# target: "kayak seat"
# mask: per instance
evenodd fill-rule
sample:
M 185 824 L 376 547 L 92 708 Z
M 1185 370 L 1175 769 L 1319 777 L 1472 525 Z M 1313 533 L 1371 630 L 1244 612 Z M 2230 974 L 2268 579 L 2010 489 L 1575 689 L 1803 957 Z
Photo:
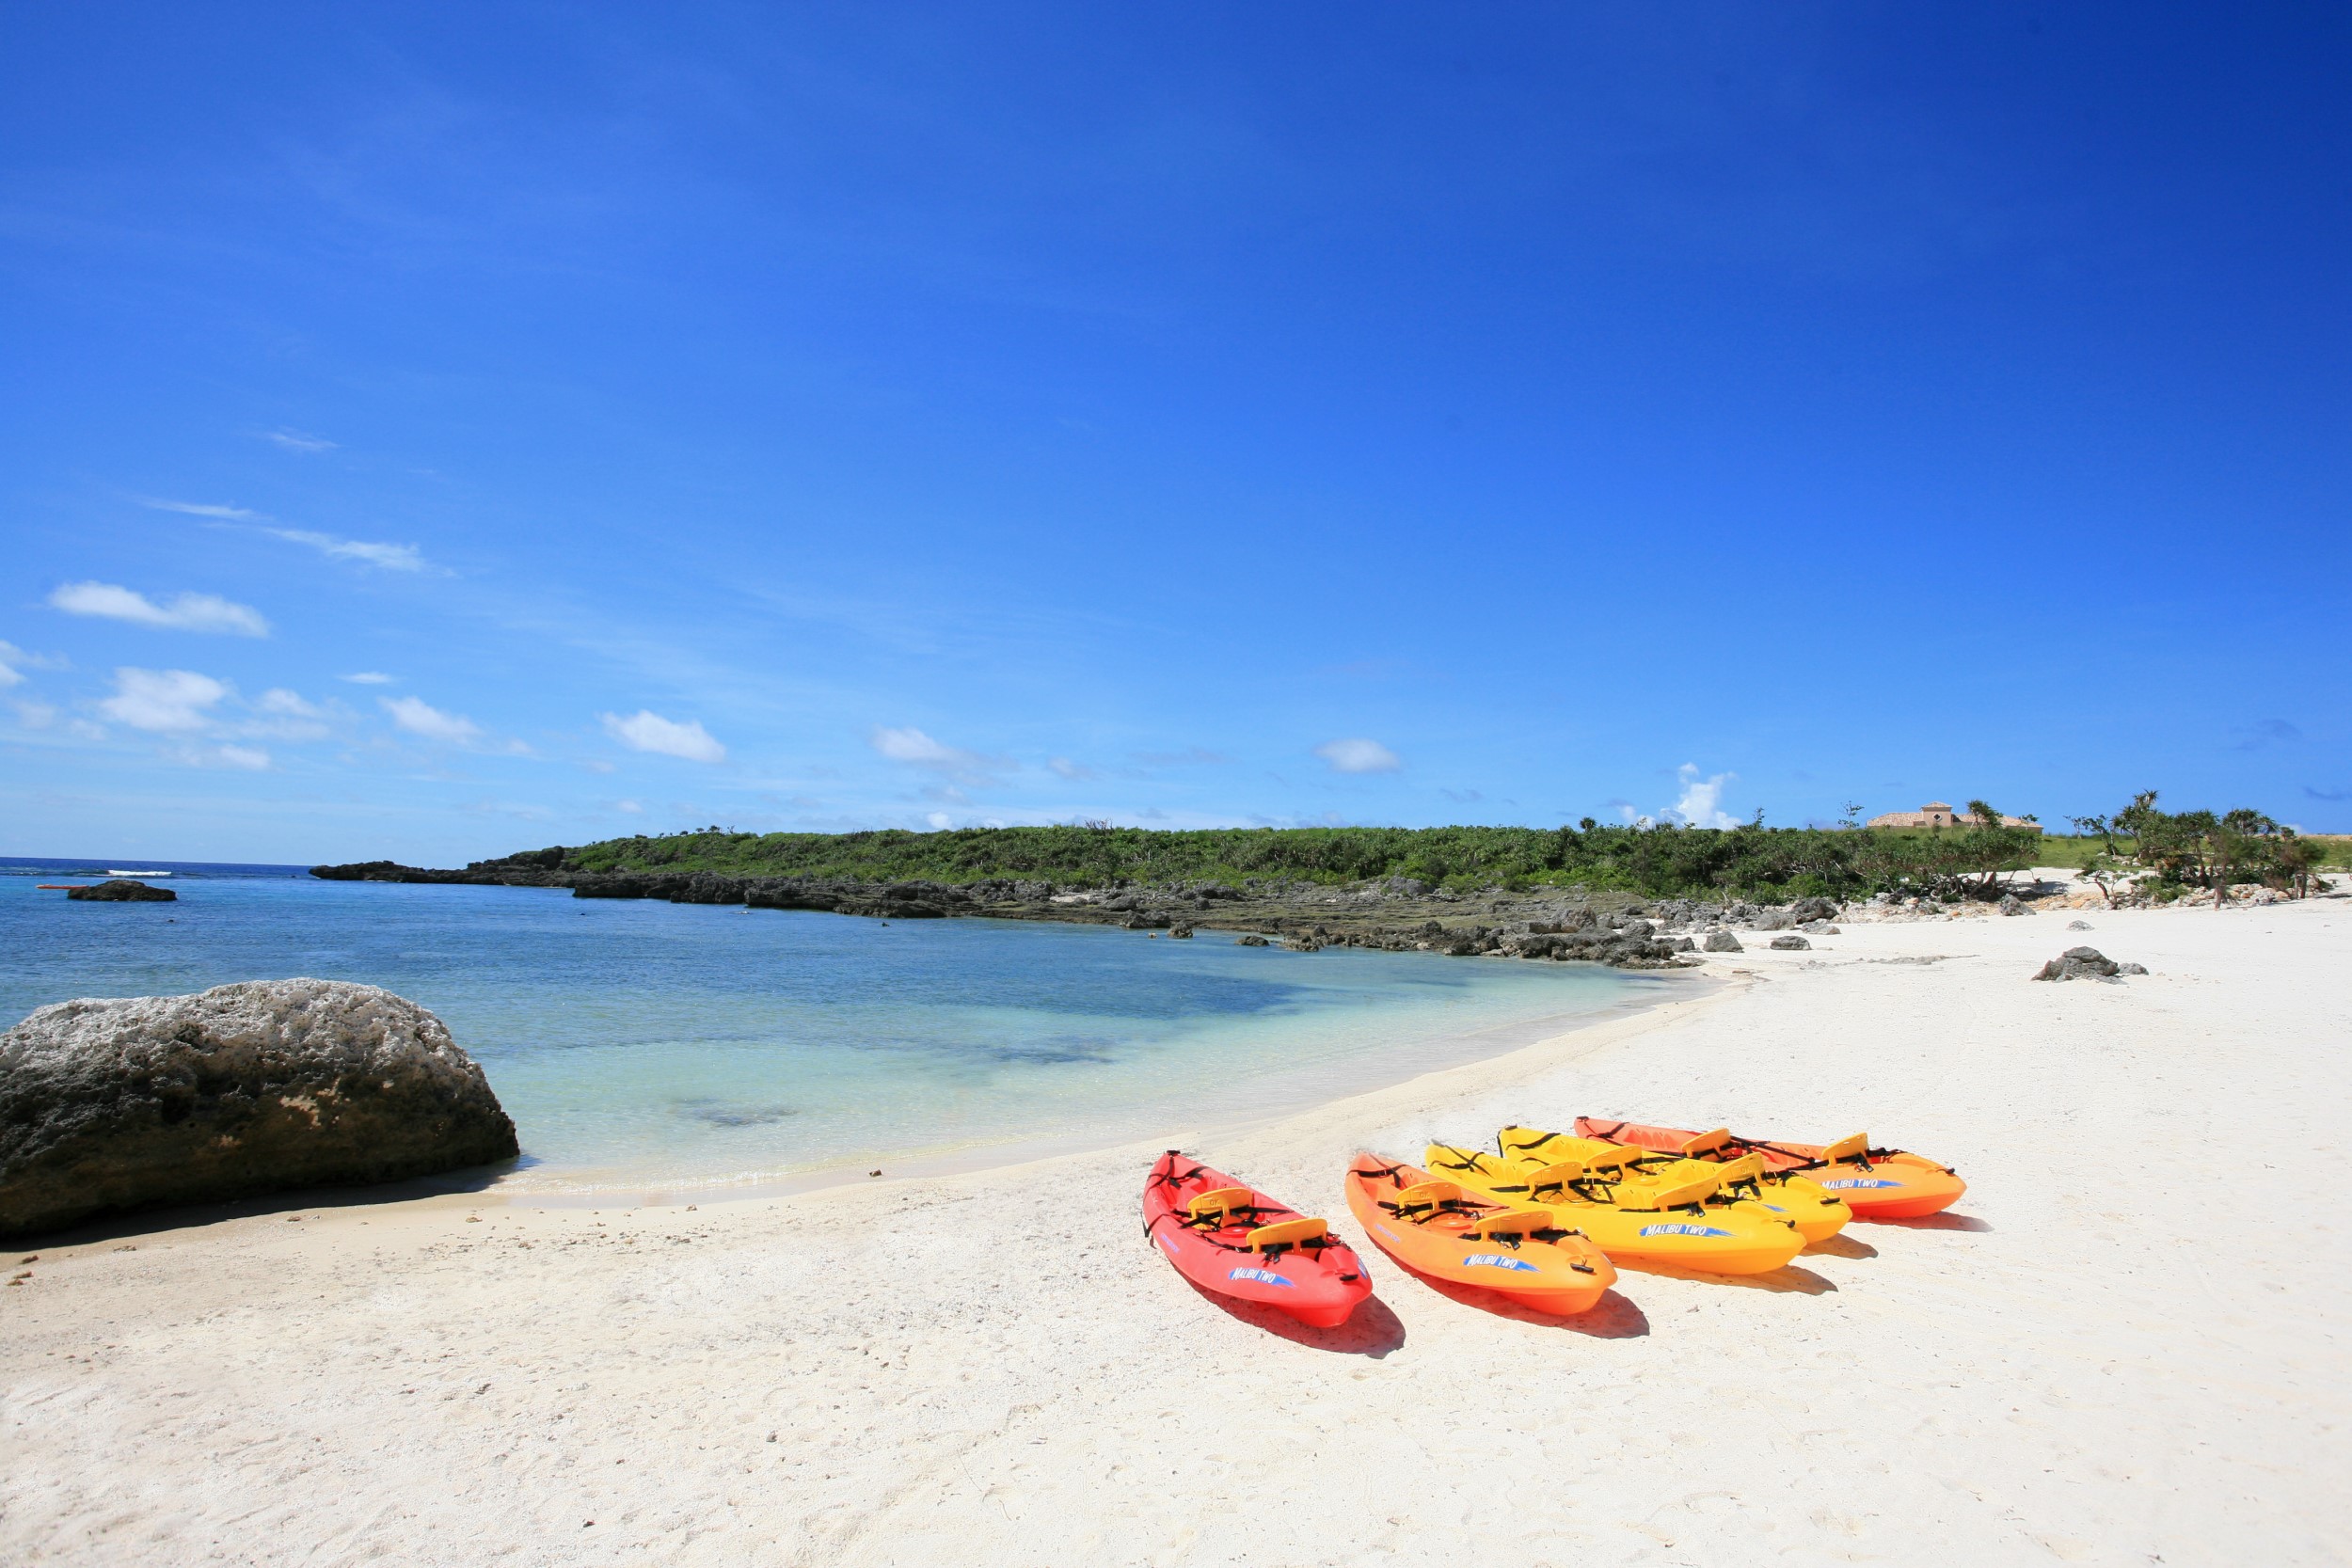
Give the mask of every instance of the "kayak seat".
M 1582 1162 L 1587 1172 L 1595 1174 L 1613 1172 L 1622 1172 L 1625 1167 L 1636 1164 L 1643 1159 L 1655 1157 L 1656 1152 L 1631 1146 L 1613 1146 L 1607 1149 L 1588 1155 Z
M 1401 1219 L 1417 1221 L 1423 1220 L 1462 1202 L 1468 1196 L 1462 1187 L 1453 1181 L 1432 1180 L 1414 1185 L 1399 1192 L 1394 1204 L 1382 1206 L 1389 1208 Z
M 1760 1180 L 1765 1171 L 1764 1160 L 1760 1154 L 1750 1153 L 1718 1166 L 1711 1174 L 1720 1184 L 1726 1187 Z
M 1697 1157 L 1720 1151 L 1735 1140 L 1727 1128 L 1718 1128 L 1685 1140 L 1677 1151 L 1687 1157 Z
M 1245 1245 L 1248 1250 L 1259 1252 L 1294 1249 L 1327 1238 L 1328 1231 L 1327 1223 L 1321 1218 L 1301 1217 L 1255 1227 L 1245 1238 Z
M 1712 1173 L 1695 1179 L 1660 1186 L 1629 1184 L 1620 1186 L 1613 1196 L 1615 1206 L 1623 1209 L 1645 1211 L 1660 1211 L 1703 1203 L 1718 1190 L 1718 1179 Z
M 1467 1234 L 1478 1239 L 1511 1237 L 1515 1243 L 1530 1234 L 1555 1228 L 1554 1217 L 1548 1209 L 1531 1208 L 1508 1211 L 1486 1216 L 1478 1220 Z
M 1186 1212 L 1189 1219 L 1194 1222 L 1227 1221 L 1235 1212 L 1248 1212 L 1255 1207 L 1251 1190 L 1240 1187 L 1217 1188 L 1196 1196 L 1187 1203 Z
M 1581 1162 L 1565 1161 L 1540 1168 L 1526 1177 L 1526 1187 L 1531 1197 L 1540 1197 L 1548 1193 L 1565 1193 L 1585 1177 L 1586 1168 Z
M 1818 1158 L 1822 1164 L 1834 1164 L 1859 1159 L 1867 1154 L 1870 1144 L 1867 1132 L 1858 1132 L 1838 1140 L 1825 1147 Z

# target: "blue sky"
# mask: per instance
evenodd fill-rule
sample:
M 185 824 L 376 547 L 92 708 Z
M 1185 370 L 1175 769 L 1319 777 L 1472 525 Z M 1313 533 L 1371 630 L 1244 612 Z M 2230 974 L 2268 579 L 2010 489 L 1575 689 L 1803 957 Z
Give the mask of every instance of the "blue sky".
M 436 862 L 702 824 L 819 830 L 1104 817 L 1152 825 L 1746 817 L 1793 823 L 1979 795 L 2053 821 L 2158 787 L 2173 804 L 2253 805 L 2313 830 L 2352 831 L 2346 632 L 2352 22 L 2325 7 L 1465 6 L 16 6 L 0 12 L 0 847 L 16 853 Z

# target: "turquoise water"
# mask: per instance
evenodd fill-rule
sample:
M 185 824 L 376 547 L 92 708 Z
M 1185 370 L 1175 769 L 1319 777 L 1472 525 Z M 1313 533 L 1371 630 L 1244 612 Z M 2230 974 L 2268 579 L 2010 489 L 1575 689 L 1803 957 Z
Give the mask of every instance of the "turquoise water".
M 291 876 L 214 876 L 185 866 L 176 904 L 74 904 L 28 875 L 0 875 L 0 1022 L 68 997 L 181 993 L 235 980 L 308 975 L 378 984 L 432 1008 L 481 1063 L 521 1133 L 520 1187 L 589 1188 L 803 1179 L 851 1166 L 1146 1137 L 1299 1105 L 1500 1051 L 1662 994 L 1671 982 L 1593 968 L 1332 949 L 1310 955 L 1239 946 L 1213 932 L 1183 942 L 1106 927 L 972 920 L 881 922 L 826 914 L 574 898 L 555 890 L 325 883 Z

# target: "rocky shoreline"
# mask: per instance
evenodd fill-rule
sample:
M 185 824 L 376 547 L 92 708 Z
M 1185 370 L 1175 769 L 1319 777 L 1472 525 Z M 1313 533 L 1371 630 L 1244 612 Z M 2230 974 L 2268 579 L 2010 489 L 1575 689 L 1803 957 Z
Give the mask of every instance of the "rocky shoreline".
M 1600 963 L 1630 971 L 1693 967 L 1705 961 L 1698 954 L 1742 951 L 1734 930 L 1820 934 L 1839 907 L 1820 897 L 1784 907 L 1640 898 L 1633 895 L 1555 888 L 1461 893 L 1394 876 L 1347 887 L 1307 882 L 1250 882 L 1239 888 L 1209 883 L 1065 890 L 1044 881 L 993 878 L 961 885 L 916 879 L 877 883 L 816 879 L 735 878 L 707 873 L 596 873 L 554 869 L 524 856 L 454 870 L 414 868 L 385 862 L 312 868 L 322 879 L 566 888 L 580 898 L 652 898 L 681 903 L 823 911 L 886 919 L 977 917 L 1108 925 L 1185 938 L 1197 928 L 1232 931 L 1300 951 L 1343 947 Z

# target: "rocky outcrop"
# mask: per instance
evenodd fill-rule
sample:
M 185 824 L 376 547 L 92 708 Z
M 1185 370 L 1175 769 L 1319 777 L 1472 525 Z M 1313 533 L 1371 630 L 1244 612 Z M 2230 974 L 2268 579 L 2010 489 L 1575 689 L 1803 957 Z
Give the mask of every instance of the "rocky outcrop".
M 2095 949 L 2086 945 L 2068 949 L 2058 958 L 2049 961 L 2032 978 L 2039 981 L 2066 981 L 2081 978 L 2108 979 L 2123 972 L 2123 968 Z M 2134 972 L 2144 974 L 2145 970 L 2134 965 Z
M 1702 944 L 1704 951 L 1710 953 L 1740 953 L 1745 950 L 1736 936 L 1728 930 L 1716 930 L 1707 934 Z
M 1253 933 L 1244 933 L 1235 939 L 1234 945 L 1246 947 L 1266 947 L 1270 945 L 1269 939 L 1263 936 Z
M 1810 949 L 1811 943 L 1805 936 L 1791 933 L 1773 937 L 1768 946 L 1774 951 L 1805 951 Z
M 2012 893 L 2004 893 L 1997 901 L 1996 908 L 2001 916 L 2012 916 L 2032 915 L 2035 910 Z
M 172 889 L 154 887 L 136 879 L 114 879 L 95 884 L 72 887 L 68 890 L 68 899 L 82 901 L 175 901 L 176 894 Z
M 215 1201 L 294 1187 L 372 1184 L 515 1158 L 516 1133 L 479 1069 L 432 1012 L 381 989 L 310 978 L 225 985 L 195 995 L 66 1002 L 39 1009 L 0 1037 L 0 1236 L 55 1229 L 101 1213 L 167 1204 Z

